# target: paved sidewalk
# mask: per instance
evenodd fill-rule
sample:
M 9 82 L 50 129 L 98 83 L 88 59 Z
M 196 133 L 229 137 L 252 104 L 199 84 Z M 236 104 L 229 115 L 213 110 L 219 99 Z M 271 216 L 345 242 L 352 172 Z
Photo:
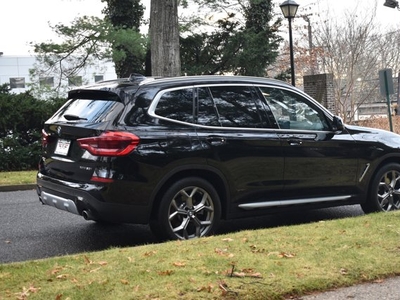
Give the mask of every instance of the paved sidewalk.
M 381 281 L 382 282 L 367 283 L 351 286 L 317 294 L 296 298 L 299 300 L 343 300 L 347 299 L 362 300 L 400 300 L 400 276 L 396 277 L 388 278 Z

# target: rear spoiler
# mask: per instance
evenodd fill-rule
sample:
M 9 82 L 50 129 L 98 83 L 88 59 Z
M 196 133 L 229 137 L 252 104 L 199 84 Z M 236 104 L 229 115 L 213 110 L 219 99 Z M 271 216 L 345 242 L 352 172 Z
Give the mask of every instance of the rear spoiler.
M 68 92 L 68 99 L 90 99 L 97 100 L 95 99 L 104 100 L 109 100 L 121 102 L 123 101 L 117 91 L 110 90 L 88 89 L 76 89 Z M 120 93 L 124 93 L 120 90 L 119 91 Z

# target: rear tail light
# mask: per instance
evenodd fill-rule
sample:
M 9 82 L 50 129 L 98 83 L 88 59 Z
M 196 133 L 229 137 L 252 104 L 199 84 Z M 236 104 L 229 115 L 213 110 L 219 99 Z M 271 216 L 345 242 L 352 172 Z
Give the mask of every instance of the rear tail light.
M 42 128 L 42 133 L 41 140 L 43 149 L 44 148 L 50 143 L 51 143 L 53 139 L 54 141 L 54 136 L 53 136 L 49 134 L 43 129 Z
M 128 154 L 134 150 L 139 143 L 139 137 L 133 134 L 125 132 L 115 132 L 109 131 L 95 137 L 81 138 L 77 140 L 81 148 L 85 149 L 93 155 L 100 156 L 123 156 Z

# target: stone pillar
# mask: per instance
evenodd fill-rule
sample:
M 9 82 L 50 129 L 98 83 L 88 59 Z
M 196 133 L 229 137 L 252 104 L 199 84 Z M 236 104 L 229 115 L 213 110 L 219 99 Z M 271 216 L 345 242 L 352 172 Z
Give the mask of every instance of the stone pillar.
M 303 77 L 304 91 L 306 93 L 316 100 L 333 113 L 335 114 L 334 88 L 333 83 L 333 74 L 318 74 L 316 75 L 308 75 Z

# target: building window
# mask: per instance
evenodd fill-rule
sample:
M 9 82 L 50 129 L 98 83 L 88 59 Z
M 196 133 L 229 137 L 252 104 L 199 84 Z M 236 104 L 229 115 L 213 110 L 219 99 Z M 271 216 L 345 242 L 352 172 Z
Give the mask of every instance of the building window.
M 54 77 L 40 77 L 39 80 L 40 86 L 43 87 L 53 87 L 54 85 Z
M 11 89 L 18 88 L 25 88 L 25 78 L 23 77 L 13 77 L 15 78 L 10 78 L 10 85 Z
M 74 77 L 69 77 L 68 80 L 68 85 L 73 87 L 76 86 L 81 86 L 82 84 L 82 76 L 72 76 Z
M 95 75 L 94 78 L 95 82 L 103 81 L 104 80 L 104 76 L 102 75 Z

